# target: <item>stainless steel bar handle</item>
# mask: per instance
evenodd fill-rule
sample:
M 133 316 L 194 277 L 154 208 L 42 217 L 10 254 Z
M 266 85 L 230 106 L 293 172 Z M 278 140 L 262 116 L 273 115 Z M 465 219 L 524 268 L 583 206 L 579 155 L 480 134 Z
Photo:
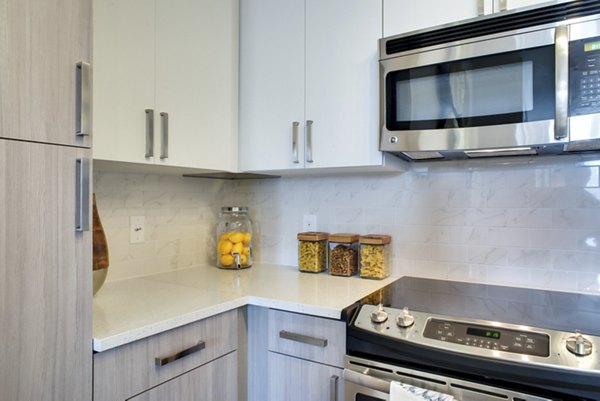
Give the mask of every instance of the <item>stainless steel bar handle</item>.
M 167 112 L 160 112 L 161 120 L 161 150 L 160 159 L 164 159 L 168 158 L 169 148 L 168 149 L 169 141 L 169 120 Z
M 385 393 L 389 393 L 390 382 L 385 380 L 361 373 L 348 369 L 344 369 L 344 380 L 354 383 L 360 386 L 365 387 Z M 365 370 L 369 370 L 366 367 Z
M 146 119 L 146 146 L 145 157 L 154 157 L 154 109 L 145 109 Z
M 568 102 L 569 60 L 569 47 L 568 26 L 560 26 L 555 28 L 555 139 L 559 140 L 567 138 L 569 133 L 568 126 Z
M 77 232 L 90 231 L 90 160 L 86 158 L 78 158 L 76 161 L 76 205 L 75 228 Z
M 155 361 L 155 366 L 164 366 L 168 364 L 183 358 L 191 354 L 198 352 L 206 347 L 206 343 L 204 341 L 200 341 L 195 345 L 170 356 L 161 358 L 156 356 Z
M 328 343 L 328 340 L 309 336 L 296 333 L 290 332 L 283 330 L 281 330 L 279 334 L 280 338 L 302 343 L 303 343 L 320 347 L 326 347 Z
M 87 136 L 91 135 L 92 100 L 92 89 L 91 68 L 89 64 L 82 61 L 77 63 L 76 64 L 76 136 Z
M 477 15 L 480 16 L 484 15 L 485 13 L 485 7 L 484 0 L 478 0 L 477 3 Z
M 313 158 L 312 139 L 312 128 L 314 121 L 312 120 L 307 120 L 306 123 L 306 162 L 310 163 L 314 162 Z
M 330 401 L 338 401 L 338 393 L 337 388 L 338 390 L 338 384 L 339 376 L 333 374 L 330 378 Z
M 299 125 L 300 123 L 296 121 L 293 121 L 292 128 L 293 128 L 292 133 L 292 149 L 293 163 L 299 163 L 298 142 L 298 133 Z

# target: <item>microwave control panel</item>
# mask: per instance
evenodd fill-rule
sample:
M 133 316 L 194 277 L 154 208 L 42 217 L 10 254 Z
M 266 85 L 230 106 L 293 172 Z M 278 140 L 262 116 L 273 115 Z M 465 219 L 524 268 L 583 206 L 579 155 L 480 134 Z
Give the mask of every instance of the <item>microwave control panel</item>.
M 600 37 L 595 37 L 569 42 L 569 116 L 575 116 L 596 113 L 600 112 Z

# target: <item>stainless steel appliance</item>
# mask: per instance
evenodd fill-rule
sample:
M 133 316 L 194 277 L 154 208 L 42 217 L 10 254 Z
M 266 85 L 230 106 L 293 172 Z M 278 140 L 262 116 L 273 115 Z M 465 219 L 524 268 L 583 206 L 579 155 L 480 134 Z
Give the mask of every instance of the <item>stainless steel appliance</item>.
M 348 309 L 347 353 L 344 372 L 346 401 L 388 401 L 391 380 L 422 388 L 451 395 L 460 401 L 483 401 L 600 400 L 600 296 L 577 294 L 404 277 Z
M 380 40 L 381 96 L 382 126 L 380 148 L 409 160 L 444 159 L 506 155 L 559 154 L 600 149 L 600 2 L 585 0 L 554 1 L 545 7 L 514 10 L 441 27 Z

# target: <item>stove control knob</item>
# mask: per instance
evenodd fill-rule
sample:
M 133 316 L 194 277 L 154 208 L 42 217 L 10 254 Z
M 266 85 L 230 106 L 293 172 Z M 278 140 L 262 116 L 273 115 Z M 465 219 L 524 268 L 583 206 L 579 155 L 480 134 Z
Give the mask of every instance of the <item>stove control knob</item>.
M 384 309 L 382 304 L 380 303 L 375 310 L 371 313 L 370 317 L 372 322 L 375 323 L 379 323 L 377 324 L 383 323 L 388 320 L 388 315 L 386 311 Z
M 398 316 L 396 320 L 397 325 L 402 328 L 407 328 L 413 325 L 415 321 L 415 317 L 411 315 L 407 307 L 404 307 L 402 311 Z
M 592 344 L 589 340 L 582 336 L 578 329 L 575 334 L 566 340 L 566 346 L 569 351 L 577 356 L 586 356 L 592 354 Z

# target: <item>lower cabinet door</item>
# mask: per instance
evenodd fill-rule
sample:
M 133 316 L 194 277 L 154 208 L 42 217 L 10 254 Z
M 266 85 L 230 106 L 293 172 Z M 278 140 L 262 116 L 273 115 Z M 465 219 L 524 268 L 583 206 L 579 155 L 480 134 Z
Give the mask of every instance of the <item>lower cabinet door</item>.
M 128 400 L 135 401 L 238 401 L 237 378 L 237 350 L 224 356 L 190 371 L 136 396 Z
M 268 401 L 340 401 L 344 401 L 342 369 L 272 352 L 269 352 L 268 363 Z

